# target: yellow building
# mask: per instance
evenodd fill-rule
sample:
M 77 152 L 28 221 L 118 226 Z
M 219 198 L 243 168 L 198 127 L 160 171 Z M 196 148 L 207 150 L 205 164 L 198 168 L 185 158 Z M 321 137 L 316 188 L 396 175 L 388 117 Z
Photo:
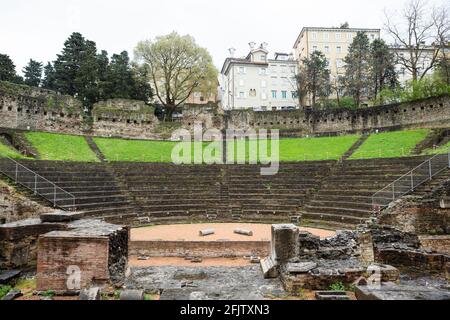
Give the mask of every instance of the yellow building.
M 300 65 L 305 58 L 309 58 L 314 51 L 319 51 L 323 53 L 327 59 L 331 75 L 331 79 L 332 83 L 336 83 L 339 77 L 345 75 L 345 65 L 344 60 L 347 55 L 350 46 L 358 32 L 364 32 L 368 37 L 371 42 L 376 39 L 380 39 L 380 29 L 350 28 L 331 28 L 309 27 L 304 27 L 300 33 L 294 45 L 295 58 L 297 59 Z M 335 94 L 331 93 L 333 97 Z

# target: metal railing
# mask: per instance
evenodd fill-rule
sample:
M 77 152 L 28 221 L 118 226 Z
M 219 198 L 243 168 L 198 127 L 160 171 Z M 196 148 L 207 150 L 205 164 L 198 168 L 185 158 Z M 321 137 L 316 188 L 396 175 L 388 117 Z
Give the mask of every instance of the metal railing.
M 405 195 L 413 191 L 418 187 L 428 181 L 432 180 L 436 175 L 449 168 L 450 168 L 450 150 L 445 154 L 438 154 L 421 164 L 406 174 L 377 192 L 372 197 L 372 205 L 375 212 L 379 212 L 390 205 L 389 204 L 395 201 Z
M 36 173 L 15 160 L 4 155 L 0 159 L 0 172 L 11 179 L 16 183 L 28 189 L 52 203 L 54 207 L 68 206 L 72 206 L 70 210 L 75 209 L 75 203 L 76 199 L 74 195 L 63 189 L 52 182 Z

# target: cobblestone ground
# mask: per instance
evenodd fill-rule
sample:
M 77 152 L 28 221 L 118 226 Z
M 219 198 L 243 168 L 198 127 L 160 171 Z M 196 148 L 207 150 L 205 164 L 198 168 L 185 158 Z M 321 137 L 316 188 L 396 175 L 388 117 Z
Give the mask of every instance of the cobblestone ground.
M 150 293 L 161 293 L 161 300 L 254 300 L 269 299 L 286 296 L 281 283 L 278 279 L 264 279 L 259 265 L 254 265 L 242 267 L 233 268 L 213 267 L 162 267 L 132 268 L 131 274 L 127 279 L 125 283 L 126 287 L 132 289 L 144 289 Z

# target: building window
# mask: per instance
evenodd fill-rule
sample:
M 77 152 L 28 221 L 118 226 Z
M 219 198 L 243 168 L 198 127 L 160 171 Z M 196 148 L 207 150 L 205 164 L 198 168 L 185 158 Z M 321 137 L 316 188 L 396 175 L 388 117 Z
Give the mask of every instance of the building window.
M 370 35 L 371 40 L 375 40 L 375 35 L 373 34 Z
M 287 91 L 282 91 L 282 99 L 287 99 Z
M 336 52 L 340 54 L 341 52 L 342 54 L 342 47 L 341 46 L 337 46 L 336 48 Z
M 337 58 L 336 63 L 337 68 L 339 68 L 343 67 L 343 60 L 342 59 L 338 59 Z
M 317 34 L 318 33 L 314 32 L 312 34 L 312 39 L 316 40 L 317 38 Z
M 352 33 L 347 33 L 347 39 L 349 40 L 353 40 L 353 36 Z
M 338 40 L 342 39 L 341 38 L 341 33 L 336 33 L 335 35 L 335 39 Z
M 329 46 L 325 46 L 324 49 L 325 53 L 329 53 L 330 51 L 330 50 Z
M 298 93 L 296 91 L 292 91 L 291 93 L 292 95 L 292 99 L 297 99 L 298 97 Z
M 276 90 L 272 90 L 272 98 L 275 99 L 277 98 L 277 91 Z
M 324 40 L 328 40 L 329 38 L 329 33 L 324 33 L 323 36 Z
M 245 92 L 239 92 L 239 98 L 242 98 L 240 99 L 245 98 Z
M 267 57 L 266 55 L 261 55 L 260 57 L 260 61 L 264 61 L 262 62 L 266 61 Z
M 267 87 L 267 83 L 266 80 L 262 80 L 261 82 L 261 86 L 262 88 L 266 88 Z
M 262 92 L 261 95 L 261 99 L 263 100 L 267 100 L 267 96 L 266 92 Z
M 260 68 L 260 75 L 266 75 L 267 73 L 267 68 Z
M 312 52 L 318 51 L 318 46 L 313 46 L 312 48 Z
M 245 67 L 239 67 L 238 72 L 241 74 L 245 74 Z

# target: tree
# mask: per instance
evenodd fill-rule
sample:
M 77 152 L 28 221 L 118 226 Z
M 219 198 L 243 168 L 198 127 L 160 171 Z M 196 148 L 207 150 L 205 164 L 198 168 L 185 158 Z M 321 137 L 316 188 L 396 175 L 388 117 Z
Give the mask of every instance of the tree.
M 324 54 L 318 51 L 314 51 L 309 58 L 302 59 L 302 62 L 304 67 L 302 71 L 305 73 L 304 76 L 305 83 L 304 84 L 304 89 L 309 96 L 310 94 L 312 106 L 315 106 L 317 98 L 324 98 L 329 96 L 330 92 L 330 71 L 328 68 L 328 62 Z
M 402 14 L 392 13 L 385 12 L 386 19 L 385 28 L 393 40 L 393 44 L 396 49 L 395 52 L 398 63 L 412 74 L 413 81 L 423 79 L 434 67 L 441 50 L 439 46 L 449 35 L 449 25 L 448 15 L 445 7 L 439 8 L 434 8 L 431 13 L 426 8 L 424 0 L 411 0 L 405 7 Z M 401 21 L 397 21 L 393 16 L 401 16 Z
M 55 74 L 54 82 L 56 90 L 63 94 L 67 94 L 75 97 L 77 93 L 76 82 L 76 78 L 82 64 L 83 53 L 86 49 L 86 41 L 80 33 L 73 33 L 65 42 L 61 54 L 57 55 L 57 60 L 54 62 Z
M 148 71 L 149 77 L 158 99 L 166 109 L 166 119 L 171 120 L 172 115 L 176 108 L 185 102 L 194 91 L 201 92 L 206 96 L 215 93 L 218 73 L 212 62 L 212 58 L 206 49 L 202 48 L 196 44 L 194 38 L 188 35 L 181 36 L 174 32 L 169 35 L 158 37 L 153 41 L 142 41 L 137 46 L 135 52 L 138 62 L 145 65 Z
M 24 79 L 24 83 L 27 85 L 37 87 L 41 84 L 42 72 L 43 68 L 43 64 L 40 62 L 30 59 L 30 60 L 27 66 L 23 69 Z
M 109 57 L 107 51 L 103 50 L 97 56 L 98 78 L 98 96 L 99 100 L 105 100 L 109 98 L 111 94 L 110 92 L 111 86 L 108 76 L 109 66 Z
M 133 86 L 133 75 L 131 71 L 130 65 L 130 61 L 127 50 L 122 52 L 123 53 L 113 55 L 108 69 L 108 77 L 110 88 L 111 98 L 125 98 L 130 99 Z
M 13 62 L 8 55 L 2 54 L 0 54 L 0 81 L 6 81 L 15 82 L 17 79 L 17 77 L 14 63 Z
M 370 47 L 369 40 L 366 34 L 362 32 L 358 32 L 351 45 L 350 45 L 348 53 L 344 60 L 346 64 L 345 79 L 345 85 L 348 94 L 353 97 L 357 106 L 359 107 L 364 96 L 368 96 L 368 90 L 370 83 Z
M 42 81 L 42 87 L 49 90 L 54 90 L 55 88 L 55 70 L 51 62 L 48 62 L 46 66 L 44 68 L 44 75 Z
M 153 96 L 153 92 L 149 82 L 149 75 L 146 67 L 137 65 L 138 64 L 133 64 L 131 69 L 133 78 L 133 85 L 131 93 L 131 99 L 141 100 L 149 104 Z
M 85 40 L 84 49 L 81 53 L 80 58 L 80 66 L 75 74 L 74 85 L 75 92 L 77 96 L 83 103 L 84 107 L 90 110 L 93 104 L 99 101 L 98 78 L 98 68 L 97 51 L 95 42 L 89 40 Z
M 371 81 L 372 79 L 371 90 L 374 98 L 376 98 L 380 91 L 387 87 L 392 89 L 396 87 L 398 83 L 397 76 L 395 69 L 395 59 L 394 55 L 390 50 L 388 46 L 384 40 L 376 39 L 371 43 L 370 47 Z

